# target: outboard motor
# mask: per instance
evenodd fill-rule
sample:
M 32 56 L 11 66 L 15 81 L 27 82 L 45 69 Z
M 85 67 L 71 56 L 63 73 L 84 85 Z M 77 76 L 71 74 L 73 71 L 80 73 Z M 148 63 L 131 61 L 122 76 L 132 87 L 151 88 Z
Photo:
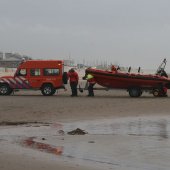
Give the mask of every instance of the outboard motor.
M 168 76 L 166 72 L 165 73 L 165 68 L 167 61 L 165 58 L 158 68 L 156 72 L 156 76 L 157 75 L 163 76 L 168 78 Z
M 168 77 L 168 76 L 166 72 L 164 71 L 166 70 L 161 70 L 156 74 L 162 76 L 169 78 Z

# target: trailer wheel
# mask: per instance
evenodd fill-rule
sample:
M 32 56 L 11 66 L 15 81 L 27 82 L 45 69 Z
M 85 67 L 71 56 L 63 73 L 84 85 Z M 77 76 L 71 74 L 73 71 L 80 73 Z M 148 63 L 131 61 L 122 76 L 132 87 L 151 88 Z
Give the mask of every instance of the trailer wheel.
M 153 92 L 152 92 L 154 97 L 167 97 L 167 93 L 164 93 L 163 90 L 155 89 L 154 88 Z
M 130 97 L 140 97 L 142 94 L 142 90 L 141 89 L 137 87 L 132 87 L 134 88 L 130 88 L 129 91 L 128 89 Z
M 153 91 L 153 96 L 155 97 L 159 97 L 159 91 L 160 90 L 156 89 L 154 90 Z
M 52 85 L 50 84 L 44 84 L 41 89 L 42 94 L 45 96 L 49 96 L 54 95 L 54 94 L 56 91 Z
M 0 95 L 10 95 L 13 91 L 14 90 L 10 88 L 8 84 L 1 84 L 0 87 Z

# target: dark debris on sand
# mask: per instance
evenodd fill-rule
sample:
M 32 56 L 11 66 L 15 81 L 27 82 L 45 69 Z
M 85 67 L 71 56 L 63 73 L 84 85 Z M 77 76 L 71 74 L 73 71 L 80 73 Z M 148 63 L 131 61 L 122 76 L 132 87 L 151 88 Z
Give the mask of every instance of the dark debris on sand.
M 86 131 L 78 128 L 74 130 L 67 133 L 67 134 L 72 135 L 83 135 L 88 134 Z

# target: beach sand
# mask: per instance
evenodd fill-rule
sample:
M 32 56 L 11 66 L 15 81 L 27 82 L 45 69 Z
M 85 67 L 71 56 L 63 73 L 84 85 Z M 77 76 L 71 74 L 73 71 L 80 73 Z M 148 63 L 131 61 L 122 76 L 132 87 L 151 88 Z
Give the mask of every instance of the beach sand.
M 144 93 L 142 97 L 138 98 L 130 98 L 126 91 L 110 90 L 112 91 L 95 91 L 95 98 L 86 97 L 87 91 L 83 93 L 79 93 L 79 97 L 70 97 L 70 89 L 67 85 L 68 91 L 59 90 L 54 96 L 47 97 L 43 96 L 39 91 L 23 91 L 17 92 L 10 96 L 0 96 L 0 161 L 0 170 L 44 170 L 49 169 L 72 170 L 70 169 L 79 170 L 112 169 L 120 170 L 129 169 L 129 170 L 138 169 L 140 170 L 145 169 L 155 170 L 156 169 L 168 169 L 170 166 L 170 157 L 169 153 L 170 143 L 169 137 L 170 117 L 170 107 L 169 102 L 170 98 L 155 98 L 151 95 Z M 59 147 L 63 147 L 61 154 L 57 154 L 46 152 L 44 148 L 48 146 Z M 66 133 L 77 128 L 80 128 L 88 132 L 88 134 L 71 136 Z M 33 146 L 23 146 L 21 142 L 33 136 Z M 38 148 L 40 144 L 45 144 L 42 148 Z M 10 126 L 11 122 L 14 125 Z

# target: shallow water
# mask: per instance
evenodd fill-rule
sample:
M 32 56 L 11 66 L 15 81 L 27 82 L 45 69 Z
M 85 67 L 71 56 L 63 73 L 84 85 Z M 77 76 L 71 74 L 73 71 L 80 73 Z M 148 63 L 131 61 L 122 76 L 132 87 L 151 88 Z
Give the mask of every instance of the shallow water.
M 136 118 L 128 117 L 130 118 L 110 119 L 106 119 L 93 121 L 79 122 L 69 123 L 64 125 L 64 130 L 67 131 L 70 129 L 74 129 L 78 127 L 85 130 L 90 134 L 97 135 L 103 135 L 101 134 L 108 135 L 127 135 L 146 136 L 158 136 L 164 138 L 168 138 L 170 134 L 170 120 L 166 117 L 160 117 Z
M 106 119 L 93 121 L 89 121 L 66 123 L 57 122 L 52 125 L 48 126 L 29 124 L 31 125 L 13 126 L 4 126 L 0 127 L 0 143 L 5 141 L 25 147 L 42 152 L 47 152 L 45 153 L 56 155 L 58 159 L 68 160 L 76 164 L 81 164 L 103 169 L 125 169 L 134 170 L 132 169 L 146 170 L 165 169 L 169 170 L 170 164 L 170 117 L 163 117 L 134 117 L 111 119 Z M 67 132 L 77 128 L 83 129 L 89 133 L 86 135 L 67 135 Z

